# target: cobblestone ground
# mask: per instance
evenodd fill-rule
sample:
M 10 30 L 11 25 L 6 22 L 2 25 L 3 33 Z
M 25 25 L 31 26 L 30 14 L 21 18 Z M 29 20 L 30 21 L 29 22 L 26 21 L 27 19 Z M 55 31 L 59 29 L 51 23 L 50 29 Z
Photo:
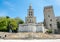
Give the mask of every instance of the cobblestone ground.
M 38 33 L 30 33 L 32 32 L 26 33 L 28 32 L 20 33 L 10 33 L 4 32 L 0 32 L 0 39 L 59 39 L 60 38 L 60 34 L 50 34 Z

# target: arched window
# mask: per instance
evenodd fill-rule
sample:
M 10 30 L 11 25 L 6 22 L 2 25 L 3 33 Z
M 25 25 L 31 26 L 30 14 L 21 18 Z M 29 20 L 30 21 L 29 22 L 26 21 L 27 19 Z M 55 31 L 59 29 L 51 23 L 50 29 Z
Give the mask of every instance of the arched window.
M 30 22 L 31 24 L 31 20 L 30 18 Z

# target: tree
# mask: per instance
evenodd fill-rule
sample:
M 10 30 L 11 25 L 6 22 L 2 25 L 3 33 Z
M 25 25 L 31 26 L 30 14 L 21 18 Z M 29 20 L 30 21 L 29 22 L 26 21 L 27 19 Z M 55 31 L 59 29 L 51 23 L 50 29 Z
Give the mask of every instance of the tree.
M 0 17 L 0 31 L 7 31 L 7 33 L 10 29 L 15 32 L 16 31 L 17 31 L 19 24 L 23 24 L 25 22 L 19 18 L 11 18 L 8 16 L 4 17 Z
M 24 22 L 23 20 L 18 17 L 15 18 L 15 19 L 18 25 L 21 24 L 25 23 Z
M 19 24 L 23 24 L 25 22 L 23 20 L 18 17 L 15 18 L 17 24 L 17 28 L 16 31 L 18 31 Z
M 57 22 L 57 27 L 60 28 L 60 22 Z
M 5 17 L 0 17 L 0 31 L 6 31 L 7 30 L 6 25 L 7 27 L 7 21 Z
M 17 29 L 17 25 L 15 20 L 13 19 L 10 20 L 10 25 L 12 26 L 12 30 L 16 30 Z
M 16 19 L 9 19 L 7 27 L 8 29 L 7 28 L 8 31 L 13 30 L 11 31 L 15 32 L 17 28 L 17 24 L 15 20 Z
M 6 16 L 7 19 L 11 17 L 7 16 Z

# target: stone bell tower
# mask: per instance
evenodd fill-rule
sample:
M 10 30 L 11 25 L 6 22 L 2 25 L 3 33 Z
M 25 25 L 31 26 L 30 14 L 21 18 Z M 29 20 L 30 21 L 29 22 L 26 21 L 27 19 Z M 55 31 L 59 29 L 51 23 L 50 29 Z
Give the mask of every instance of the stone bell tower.
M 26 24 L 31 23 L 36 23 L 36 17 L 34 17 L 34 12 L 32 8 L 32 7 L 31 3 L 28 10 L 28 14 L 26 18 L 25 17 L 25 22 Z

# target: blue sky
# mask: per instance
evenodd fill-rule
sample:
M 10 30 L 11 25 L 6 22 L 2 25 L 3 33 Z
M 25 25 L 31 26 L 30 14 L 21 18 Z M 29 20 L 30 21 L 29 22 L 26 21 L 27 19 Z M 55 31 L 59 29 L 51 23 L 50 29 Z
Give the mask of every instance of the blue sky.
M 19 17 L 25 21 L 25 16 L 26 18 L 28 10 L 30 3 L 31 3 L 34 10 L 34 16 L 36 16 L 36 21 L 39 22 L 43 21 L 44 20 L 44 16 L 43 13 L 44 15 L 43 10 L 45 6 L 47 6 L 52 5 L 54 10 L 55 16 L 60 16 L 60 0 L 0 0 L 0 16 L 8 16 L 13 18 L 18 17 Z

